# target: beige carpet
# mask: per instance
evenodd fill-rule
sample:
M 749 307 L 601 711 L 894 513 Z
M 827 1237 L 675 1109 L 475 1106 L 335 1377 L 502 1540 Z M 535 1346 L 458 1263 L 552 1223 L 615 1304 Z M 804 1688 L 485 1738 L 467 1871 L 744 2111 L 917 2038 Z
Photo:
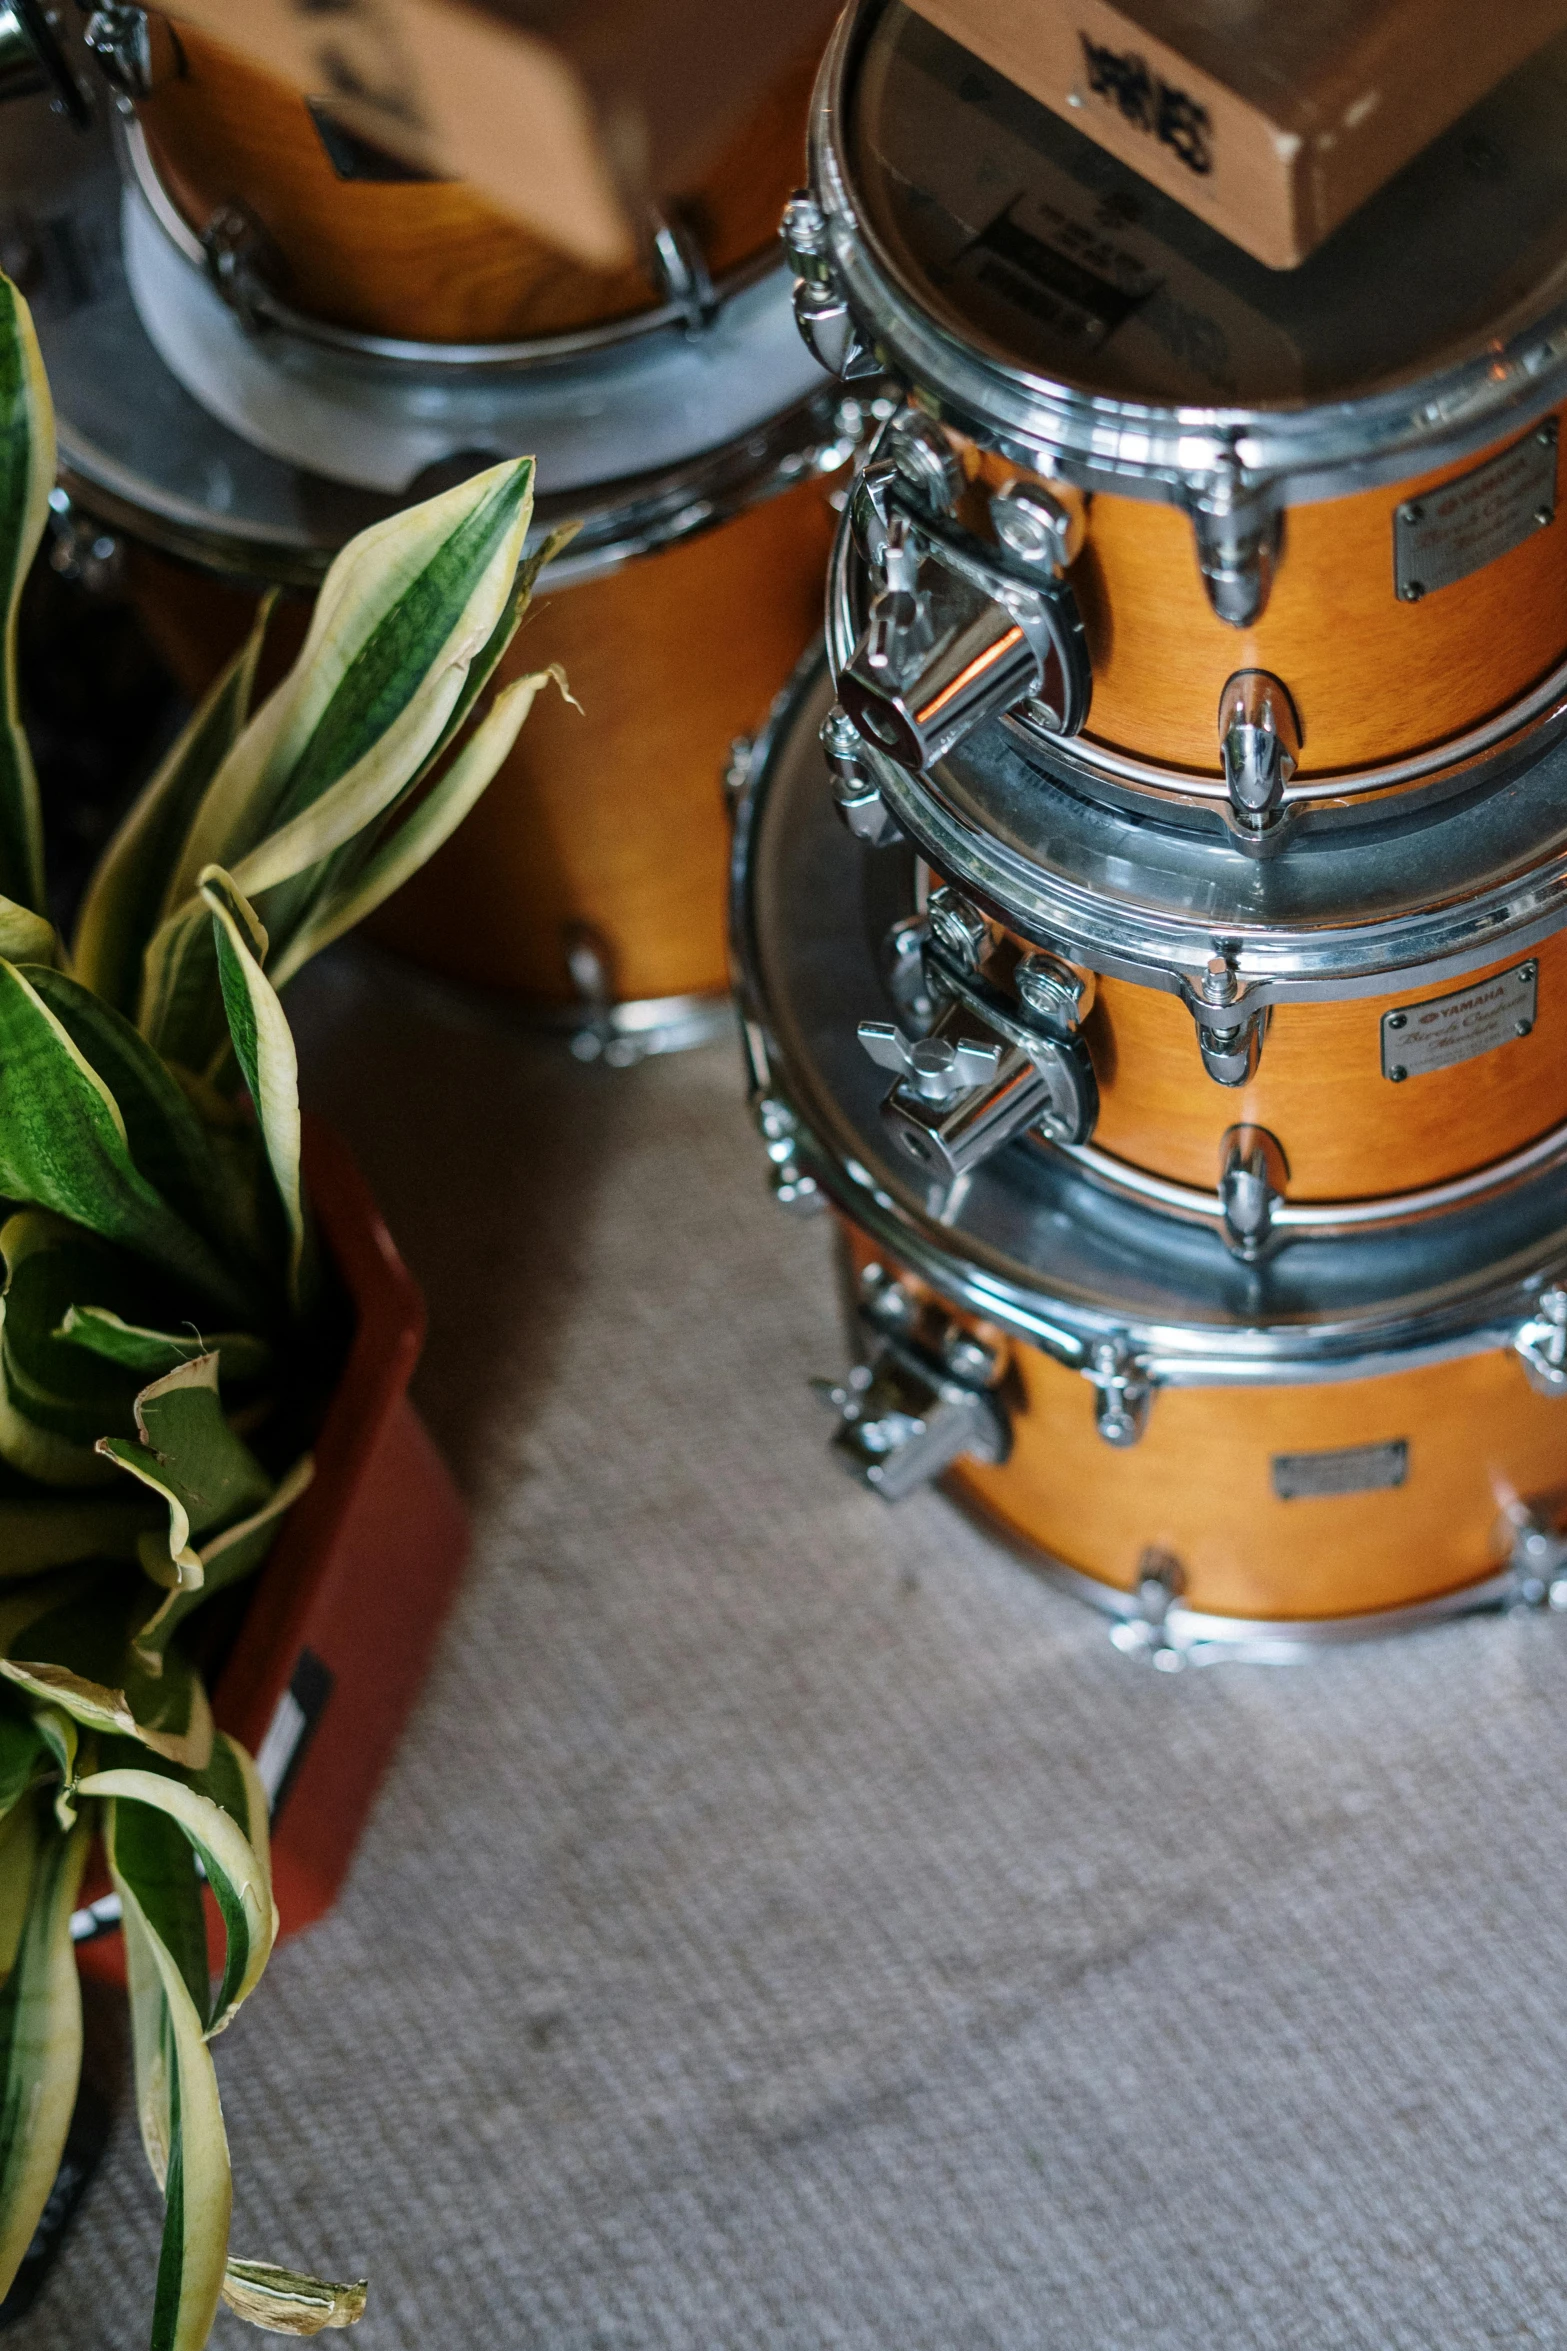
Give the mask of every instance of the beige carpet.
M 474 1502 L 478 1552 L 465 1594 L 337 1915 L 286 1950 L 218 2054 L 237 2170 L 236 2249 L 372 2277 L 363 2351 L 872 2351 L 1424 2350 L 1567 2343 L 1567 1830 L 1567 1621 L 1484 1622 L 1287 1671 L 1232 1667 L 1165 1678 L 1120 1660 L 1095 1617 L 1046 1588 L 933 1496 L 889 1512 L 830 1465 L 806 1375 L 842 1367 L 825 1231 L 772 1208 L 727 1045 L 623 1075 L 581 1069 L 423 999 L 380 965 L 342 960 L 298 991 L 312 1097 L 351 1137 L 432 1303 L 421 1399 Z M 156 2244 L 156 2201 L 124 2123 L 17 2351 L 127 2351 L 144 2343 Z

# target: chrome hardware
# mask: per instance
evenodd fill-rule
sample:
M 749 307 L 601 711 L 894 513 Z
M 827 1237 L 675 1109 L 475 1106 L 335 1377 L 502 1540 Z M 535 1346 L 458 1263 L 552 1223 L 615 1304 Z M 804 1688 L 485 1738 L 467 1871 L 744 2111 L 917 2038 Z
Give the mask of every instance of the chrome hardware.
M 50 93 L 52 111 L 68 115 L 80 129 L 92 119 L 89 102 L 72 69 L 58 30 L 58 14 L 42 0 L 0 0 L 0 100 Z
M 1221 1141 L 1219 1192 L 1222 1235 L 1233 1253 L 1246 1263 L 1255 1263 L 1267 1254 L 1273 1238 L 1274 1212 L 1286 1191 L 1289 1167 L 1279 1140 L 1264 1128 L 1244 1125 L 1231 1128 Z
M 1219 620 L 1238 628 L 1250 627 L 1260 618 L 1270 594 L 1280 541 L 1281 518 L 1265 494 L 1245 489 L 1239 460 L 1229 451 L 1212 471 L 1188 483 L 1186 501 L 1193 523 L 1199 567 L 1211 606 Z
M 828 254 L 826 224 L 820 207 L 808 192 L 800 191 L 788 200 L 779 231 L 795 279 L 794 311 L 797 327 L 812 355 L 828 373 L 850 381 L 881 374 L 879 360 L 864 342 L 846 303 L 834 284 Z
M 56 486 L 49 494 L 50 568 L 66 580 L 83 585 L 91 594 L 112 593 L 121 585 L 125 563 L 125 544 L 118 534 L 75 505 L 66 491 Z
M 946 1033 L 912 1041 L 890 1022 L 860 1021 L 857 1033 L 862 1048 L 878 1066 L 898 1074 L 900 1081 L 895 1098 L 912 1095 L 921 1105 L 943 1108 L 999 1078 L 1002 1055 L 1001 1047 L 970 1025 L 970 1035 Z M 913 1155 L 924 1158 L 923 1146 Z
M 931 514 L 952 513 L 963 491 L 964 478 L 961 460 L 938 426 L 918 410 L 905 407 L 891 416 L 877 444 L 876 458 L 890 465 L 921 509 Z
M 940 1308 L 922 1311 L 905 1290 L 873 1265 L 862 1279 L 862 1307 L 876 1338 L 871 1360 L 856 1367 L 843 1384 L 814 1380 L 811 1387 L 840 1418 L 833 1446 L 861 1482 L 892 1502 L 940 1476 L 962 1455 L 991 1464 L 1005 1460 L 1012 1444 L 1009 1417 L 994 1389 L 1004 1367 L 997 1353 Z M 914 1333 L 935 1314 L 941 1327 L 924 1341 Z
M 740 734 L 732 740 L 721 780 L 723 802 L 726 813 L 733 817 L 749 785 L 752 759 L 755 747 L 755 736 Z
M 827 236 L 825 219 L 821 208 L 809 191 L 797 189 L 785 203 L 778 234 L 795 277 L 830 285 L 831 275 L 827 257 Z
M 1196 1022 L 1199 1047 L 1205 1071 L 1218 1083 L 1231 1088 L 1244 1085 L 1257 1073 L 1268 1017 L 1266 1005 L 1242 1011 L 1248 989 L 1240 982 L 1229 959 L 1220 953 L 1210 957 L 1196 990 L 1183 980 L 1182 991 Z
M 905 575 L 913 550 L 895 523 L 889 529 L 884 560 L 889 584 L 872 605 L 869 624 L 840 680 L 840 694 L 855 724 L 871 743 L 916 771 L 928 768 L 980 724 L 1036 694 L 1044 681 L 1044 662 L 1013 601 L 1000 602 L 951 569 L 926 566 L 934 575 L 927 590 L 910 592 L 891 583 Z
M 883 947 L 888 987 L 906 1023 L 924 1032 L 936 1013 L 936 997 L 927 977 L 925 954 L 928 931 L 923 917 L 907 917 L 892 924 Z
M 1080 974 L 1060 958 L 1040 950 L 1020 956 L 1013 974 L 1013 985 L 1024 1008 L 1053 1028 L 1075 1032 L 1093 1005 L 1094 983 L 1090 975 Z
M 655 211 L 649 217 L 651 244 L 651 271 L 663 300 L 682 312 L 688 333 L 698 334 L 710 326 L 719 309 L 719 300 L 702 248 L 690 229 L 682 222 Z
M 591 926 L 583 923 L 565 925 L 562 935 L 566 966 L 583 1017 L 581 1026 L 571 1035 L 570 1050 L 575 1059 L 587 1062 L 603 1059 L 614 1063 L 617 1058 L 613 1016 L 612 953 L 606 941 Z M 638 1057 L 634 1051 L 624 1057 L 630 1061 Z
M 1298 765 L 1302 739 L 1298 716 L 1288 691 L 1279 679 L 1264 670 L 1244 670 L 1231 675 L 1220 696 L 1218 728 L 1224 774 L 1237 831 L 1255 837 L 1278 829 L 1283 819 L 1284 788 Z
M 1535 1315 L 1520 1325 L 1511 1342 L 1532 1388 L 1546 1397 L 1560 1397 L 1567 1393 L 1567 1288 L 1553 1284 L 1538 1295 Z
M 152 31 L 146 9 L 136 5 L 113 4 L 94 8 L 82 34 L 84 42 L 110 86 L 123 97 L 138 101 L 149 97 L 162 82 L 171 78 L 174 51 L 170 42 L 170 68 L 159 72 L 154 61 Z
M 901 839 L 900 830 L 881 797 L 880 791 L 865 765 L 861 737 L 840 705 L 835 705 L 820 729 L 820 738 L 828 763 L 835 808 L 849 831 L 868 846 L 879 847 Z
M 241 201 L 229 200 L 214 212 L 200 238 L 207 270 L 215 287 L 246 333 L 257 335 L 267 327 L 276 265 L 270 239 L 257 217 Z
M 1186 1585 L 1185 1571 L 1179 1559 L 1163 1549 L 1149 1545 L 1141 1554 L 1128 1613 L 1112 1626 L 1110 1636 L 1116 1649 L 1165 1671 L 1181 1670 L 1187 1662 L 1185 1651 L 1173 1640 L 1169 1623 L 1170 1611 L 1182 1598 Z
M 1523 1501 L 1513 1501 L 1504 1514 L 1504 1535 L 1509 1538 L 1506 1566 L 1513 1582 L 1507 1605 L 1516 1610 L 1546 1608 L 1567 1611 L 1567 1538 L 1543 1513 Z
M 826 1205 L 815 1178 L 803 1171 L 798 1162 L 799 1119 L 789 1106 L 774 1096 L 762 1095 L 754 1103 L 754 1117 L 769 1161 L 769 1180 L 774 1199 L 781 1206 L 795 1214 L 814 1214 Z
M 1134 1445 L 1142 1436 L 1150 1409 L 1153 1382 L 1123 1337 L 1112 1337 L 1092 1343 L 1082 1373 L 1095 1390 L 1095 1417 L 1099 1435 L 1105 1442 L 1121 1450 Z
M 869 743 L 915 771 L 931 766 L 986 720 L 1020 705 L 1050 734 L 1074 734 L 1087 719 L 1093 683 L 1082 619 L 1068 583 L 960 527 L 930 502 L 939 494 L 944 462 L 931 427 L 907 411 L 883 437 L 850 498 L 850 534 L 881 588 L 871 599 L 867 624 L 843 668 L 838 685 L 843 702 Z M 904 472 L 915 451 L 925 472 L 917 483 Z
M 992 494 L 989 511 L 998 540 L 1015 556 L 1027 564 L 1046 566 L 1057 573 L 1068 568 L 1080 551 L 1084 534 L 1082 510 L 1068 505 L 1041 482 L 1014 481 Z
M 960 971 L 977 971 L 990 946 L 990 930 L 984 916 L 954 888 L 943 885 L 931 893 L 927 908 L 927 920 L 930 934 Z

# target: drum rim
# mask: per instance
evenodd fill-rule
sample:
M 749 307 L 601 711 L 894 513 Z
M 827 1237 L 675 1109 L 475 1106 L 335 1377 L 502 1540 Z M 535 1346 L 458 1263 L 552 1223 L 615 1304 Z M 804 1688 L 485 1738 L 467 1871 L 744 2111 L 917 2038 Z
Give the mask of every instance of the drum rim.
M 1560 296 L 1508 344 L 1378 392 L 1291 405 L 1164 403 L 1091 393 L 983 353 L 940 324 L 904 286 L 856 198 L 846 154 L 854 83 L 862 50 L 889 0 L 855 0 L 835 29 L 813 93 L 809 132 L 810 184 L 825 217 L 829 269 L 884 366 L 937 418 L 1023 466 L 1054 472 L 1075 485 L 1191 503 L 1267 485 L 1280 504 L 1306 504 L 1423 473 L 1519 431 L 1558 403 L 1567 389 L 1567 255 Z
M 691 319 L 678 303 L 670 302 L 560 334 L 489 343 L 445 343 L 380 335 L 343 327 L 298 311 L 263 285 L 255 305 L 269 332 L 380 368 L 449 380 L 455 376 L 527 372 L 619 354 L 628 344 L 652 335 L 692 333 Z M 158 171 L 143 126 L 136 117 L 116 114 L 113 125 L 116 156 L 124 181 L 145 206 L 159 230 L 186 263 L 208 276 L 205 247 L 180 211 Z M 784 264 L 775 248 L 764 247 L 713 280 L 715 308 L 703 325 L 713 323 L 729 301 Z
M 538 497 L 534 525 L 539 536 L 559 522 L 586 516 L 586 528 L 550 569 L 551 586 L 563 589 L 604 576 L 625 562 L 671 549 L 814 476 L 837 472 L 854 454 L 855 434 L 867 430 L 876 386 L 853 389 L 823 378 L 819 387 L 751 431 L 674 465 Z M 309 517 L 286 505 L 278 522 L 259 512 L 241 515 L 205 507 L 122 459 L 73 423 L 69 379 L 55 378 L 58 479 L 67 496 L 94 517 L 161 552 L 238 583 L 314 592 L 354 529 L 313 531 Z M 116 236 L 121 202 L 137 202 L 96 142 L 85 142 L 62 202 L 93 225 L 97 204 L 111 196 Z M 307 482 L 314 477 L 243 440 L 230 426 L 203 410 L 210 431 L 276 468 L 285 483 Z M 178 384 L 137 318 L 151 364 Z M 400 501 L 385 493 L 379 514 L 396 512 Z M 39 330 L 48 343 L 50 322 L 45 318 Z
M 802 1206 L 828 1202 L 917 1276 L 967 1311 L 1003 1327 L 1072 1369 L 1087 1370 L 1094 1346 L 1108 1340 L 1125 1347 L 1154 1386 L 1290 1385 L 1359 1378 L 1511 1346 L 1543 1289 L 1567 1271 L 1567 1198 L 1553 1168 L 1515 1187 L 1518 1193 L 1559 1203 L 1560 1222 L 1472 1272 L 1432 1281 L 1415 1298 L 1348 1307 L 1314 1320 L 1231 1323 L 1149 1314 L 1130 1302 L 1067 1297 L 975 1236 L 959 1246 L 949 1224 L 895 1196 L 854 1150 L 839 1150 L 813 1127 L 808 1101 L 814 1092 L 833 1104 L 826 1078 L 793 1069 L 776 1033 L 756 925 L 757 842 L 761 818 L 824 678 L 825 656 L 819 643 L 808 650 L 753 742 L 735 805 L 730 911 L 734 987 L 752 1102 L 765 1121 L 775 1166 L 786 1165 L 795 1199 Z M 1151 1253 L 1173 1220 L 1139 1205 Z M 1450 1243 L 1466 1212 L 1458 1208 L 1442 1224 Z M 899 1185 L 908 1180 L 888 1154 L 884 1172 Z
M 1247 855 L 1270 854 L 1300 825 L 1372 821 L 1477 787 L 1516 763 L 1526 745 L 1542 751 L 1567 727 L 1567 660 L 1566 653 L 1543 677 L 1487 719 L 1428 748 L 1375 768 L 1325 770 L 1284 785 L 1279 804 L 1282 820 L 1274 834 L 1257 839 L 1232 834 L 1235 847 Z M 1121 795 L 1130 808 L 1187 810 L 1226 823 L 1229 793 L 1222 776 L 1153 761 L 1086 737 L 1052 734 L 1019 711 L 1007 711 L 999 721 L 1047 775 L 1114 803 Z M 835 673 L 848 664 L 869 616 L 870 577 L 847 507 L 835 532 L 828 573 L 827 640 Z

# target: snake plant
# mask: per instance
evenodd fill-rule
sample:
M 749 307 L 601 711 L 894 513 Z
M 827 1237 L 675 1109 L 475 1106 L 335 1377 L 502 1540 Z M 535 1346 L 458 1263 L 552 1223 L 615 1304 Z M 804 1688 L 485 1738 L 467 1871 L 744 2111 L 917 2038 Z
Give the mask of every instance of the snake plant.
M 149 2337 L 154 2351 L 198 2351 L 222 2302 L 263 2327 L 298 2336 L 353 2322 L 365 2290 L 229 2256 L 230 2165 L 209 2046 L 259 1980 L 275 1934 L 265 1799 L 250 1759 L 214 1726 L 202 1678 L 205 1604 L 255 1570 L 312 1469 L 308 1441 L 334 1325 L 301 1177 L 296 1056 L 278 988 L 387 895 L 453 830 L 507 753 L 547 672 L 518 680 L 477 710 L 548 553 L 522 560 L 532 503 L 532 461 L 503 463 L 363 533 L 334 562 L 294 669 L 259 705 L 255 688 L 266 614 L 148 783 L 101 858 L 69 945 L 47 919 L 38 792 L 18 702 L 17 601 L 44 528 L 56 459 L 49 393 L 25 301 L 0 278 L 0 1258 L 0 2296 L 13 2280 L 55 2178 L 76 2093 L 83 2035 L 70 1917 L 95 1838 L 122 1902 L 138 2118 L 166 2210 Z M 224 1961 L 209 1973 L 207 1897 L 222 1919 Z

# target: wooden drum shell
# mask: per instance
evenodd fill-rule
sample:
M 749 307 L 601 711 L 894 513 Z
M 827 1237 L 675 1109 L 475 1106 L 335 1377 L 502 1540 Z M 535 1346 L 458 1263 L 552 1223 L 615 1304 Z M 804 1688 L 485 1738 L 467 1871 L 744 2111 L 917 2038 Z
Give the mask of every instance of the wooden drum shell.
M 1097 491 L 1085 499 L 1085 539 L 1069 575 L 1083 614 L 1094 677 L 1087 739 L 1163 767 L 1219 775 L 1218 708 L 1224 684 L 1238 670 L 1266 669 L 1287 685 L 1303 727 L 1298 779 L 1382 766 L 1454 740 L 1519 699 L 1567 655 L 1567 512 L 1561 508 L 1559 441 L 1557 519 L 1466 577 L 1412 603 L 1399 600 L 1394 581 L 1394 512 L 1405 501 L 1425 498 L 1525 437 L 1516 428 L 1485 451 L 1396 483 L 1286 509 L 1272 590 L 1256 624 L 1239 630 L 1216 617 L 1201 578 L 1191 520 L 1174 504 Z M 991 487 L 1019 477 L 1020 469 L 955 437 L 971 480 Z
M 1553 1520 L 1567 1502 L 1567 1401 L 1537 1395 L 1516 1359 L 1498 1348 L 1370 1377 L 1296 1384 L 1159 1388 L 1137 1443 L 1113 1449 L 1096 1430 L 1093 1388 L 1077 1372 L 1013 1338 L 1003 1390 L 1011 1411 L 1012 1452 L 999 1466 L 964 1458 L 946 1473 L 949 1487 L 1030 1547 L 1118 1591 L 1134 1590 L 1145 1552 L 1158 1551 L 1180 1562 L 1184 1604 L 1195 1611 L 1244 1619 L 1319 1620 L 1412 1606 L 1485 1580 L 1508 1556 L 1508 1507 L 1523 1501 Z M 1398 1443 L 1408 1445 L 1405 1482 L 1382 1490 L 1279 1498 L 1271 1466 L 1277 1457 Z M 918 1294 L 923 1288 L 851 1227 L 850 1257 L 860 1267 L 875 1258 Z
M 1255 1077 L 1242 1088 L 1221 1087 L 1202 1067 L 1193 1017 L 1178 997 L 1155 988 L 1102 978 L 1084 1030 L 1100 1088 L 1100 1115 L 1092 1141 L 1116 1157 L 1176 1182 L 1211 1188 L 1219 1179 L 1222 1137 L 1238 1124 L 1265 1127 L 1282 1145 L 1290 1170 L 1289 1197 L 1301 1201 L 1341 1201 L 1411 1191 L 1466 1175 L 1510 1155 L 1567 1120 L 1567 1060 L 1562 1025 L 1567 999 L 1567 933 L 1558 932 L 1536 947 L 1463 975 L 1381 996 L 1277 1005 L 1271 1015 Z M 1529 964 L 1537 965 L 1539 1017 L 1532 1029 L 1458 1064 L 1393 1082 L 1382 1071 L 1381 1020 L 1388 1011 L 1427 1003 Z
M 237 201 L 257 220 L 278 257 L 278 295 L 302 313 L 363 333 L 434 342 L 492 342 L 564 332 L 647 310 L 659 299 L 644 267 L 597 271 L 563 254 L 459 181 L 344 179 L 337 174 L 304 99 L 293 87 L 184 23 L 160 29 L 158 86 L 136 108 L 155 169 L 189 225 L 199 236 L 220 207 Z M 784 200 L 798 178 L 814 58 L 801 58 L 721 151 L 700 183 L 673 200 L 700 241 L 709 269 L 717 275 L 771 246 Z

